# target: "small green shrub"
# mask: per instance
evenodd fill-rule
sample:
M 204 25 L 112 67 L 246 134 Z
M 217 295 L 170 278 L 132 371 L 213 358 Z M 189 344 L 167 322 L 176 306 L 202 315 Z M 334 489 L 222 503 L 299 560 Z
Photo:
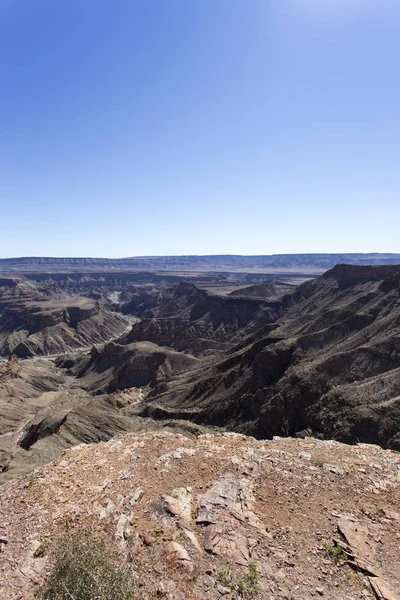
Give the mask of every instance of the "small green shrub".
M 121 558 L 112 546 L 95 537 L 88 532 L 73 532 L 67 531 L 61 539 L 54 543 L 50 553 L 50 557 L 52 564 L 52 570 L 48 579 L 42 587 L 36 592 L 35 597 L 40 600 L 134 600 L 134 586 L 128 569 L 121 567 Z
M 347 560 L 348 556 L 346 552 L 343 547 L 339 544 L 335 544 L 325 543 L 324 546 L 325 551 L 328 557 L 333 559 L 336 562 Z
M 238 597 L 243 599 L 248 598 L 255 598 L 259 591 L 259 582 L 258 584 L 259 577 L 255 563 L 250 563 L 248 572 L 246 574 L 236 573 L 229 567 L 220 567 L 217 571 L 218 578 L 221 584 L 229 588 L 238 594 Z
M 255 597 L 258 593 L 260 589 L 259 584 L 259 579 L 257 569 L 255 563 L 251 563 L 248 572 L 238 579 L 236 589 L 238 593 L 240 598 L 251 598 Z
M 223 566 L 217 569 L 217 575 L 219 580 L 221 584 L 227 587 L 231 588 L 234 584 L 235 575 L 233 571 L 229 567 Z

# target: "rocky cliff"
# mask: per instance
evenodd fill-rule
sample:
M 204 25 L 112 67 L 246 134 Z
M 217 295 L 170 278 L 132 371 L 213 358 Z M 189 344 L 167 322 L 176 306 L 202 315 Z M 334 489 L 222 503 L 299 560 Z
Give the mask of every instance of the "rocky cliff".
M 280 313 L 281 305 L 280 301 L 267 302 L 261 298 L 216 295 L 188 283 L 180 283 L 179 285 L 160 292 L 154 297 L 152 303 L 147 299 L 146 309 L 140 312 L 144 317 L 132 326 L 132 330 L 121 339 L 121 343 L 127 343 L 146 340 L 162 345 L 170 346 L 178 350 L 200 354 L 209 349 L 224 349 L 265 325 L 274 322 Z M 137 299 L 138 307 L 144 307 L 142 294 Z M 131 298 L 130 305 L 133 314 L 138 314 Z M 145 317 L 150 312 L 151 317 Z
M 142 414 L 160 418 L 179 414 L 200 423 L 215 424 L 262 437 L 285 434 L 293 435 L 309 427 L 317 434 L 351 443 L 359 440 L 378 443 L 399 450 L 400 402 L 398 392 L 400 377 L 400 288 L 398 283 L 399 267 L 378 267 L 338 266 L 321 277 L 299 286 L 294 293 L 284 298 L 279 309 L 281 316 L 273 323 L 251 335 L 225 353 L 217 360 L 180 377 L 171 388 L 153 389 Z
M 8 356 L 12 354 L 22 357 L 61 353 L 65 351 L 98 343 L 119 335 L 126 330 L 128 323 L 122 316 L 108 310 L 107 306 L 92 299 L 80 296 L 68 296 L 55 286 L 39 286 L 25 278 L 3 279 L 0 288 L 0 355 Z

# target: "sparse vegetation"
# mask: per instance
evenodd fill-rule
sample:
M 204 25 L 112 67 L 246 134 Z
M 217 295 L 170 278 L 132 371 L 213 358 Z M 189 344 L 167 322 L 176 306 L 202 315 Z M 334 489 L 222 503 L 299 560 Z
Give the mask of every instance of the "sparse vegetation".
M 343 547 L 339 544 L 332 544 L 327 542 L 324 545 L 325 552 L 328 557 L 332 559 L 337 563 L 345 560 L 349 557 Z
M 315 466 L 323 467 L 323 466 L 326 462 L 326 456 L 320 453 L 314 453 L 311 458 L 312 462 Z
M 121 567 L 120 557 L 115 549 L 86 531 L 82 532 L 67 532 L 53 546 L 50 552 L 53 567 L 47 582 L 37 591 L 35 597 L 40 600 L 134 600 L 135 596 L 133 583 L 128 569 Z
M 226 566 L 223 566 L 217 569 L 217 575 L 219 580 L 221 584 L 227 587 L 232 588 L 232 587 L 234 583 L 235 575 L 232 569 Z
M 37 549 L 34 551 L 33 556 L 35 558 L 41 558 L 47 555 L 49 551 L 50 547 L 50 542 L 47 540 L 41 540 L 39 545 Z
M 281 428 L 280 434 L 284 437 L 289 437 L 290 435 L 290 429 L 288 424 L 283 425 Z
M 364 577 L 362 573 L 356 570 L 356 568 L 350 566 L 346 566 L 343 570 L 343 574 L 346 579 L 347 580 L 352 583 L 357 583 L 360 587 L 360 588 L 366 585 L 366 583 Z
M 259 579 L 257 569 L 255 563 L 250 563 L 248 572 L 238 579 L 236 589 L 238 593 L 240 598 L 254 598 L 258 593 L 260 588 L 259 585 Z
M 255 598 L 260 590 L 258 571 L 255 563 L 251 563 L 249 566 L 248 572 L 244 574 L 240 573 L 236 573 L 228 567 L 224 566 L 219 568 L 217 572 L 218 577 L 221 584 L 229 588 L 233 591 L 237 593 L 239 598 L 248 599 Z

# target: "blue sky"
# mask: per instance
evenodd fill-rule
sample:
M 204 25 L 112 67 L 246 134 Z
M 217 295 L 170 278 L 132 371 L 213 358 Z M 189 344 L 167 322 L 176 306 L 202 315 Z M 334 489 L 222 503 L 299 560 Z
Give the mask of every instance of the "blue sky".
M 258 254 L 301 252 L 400 252 L 400 73 L 400 2 L 389 0 L 0 0 L 0 256 L 110 256 L 235 253 Z

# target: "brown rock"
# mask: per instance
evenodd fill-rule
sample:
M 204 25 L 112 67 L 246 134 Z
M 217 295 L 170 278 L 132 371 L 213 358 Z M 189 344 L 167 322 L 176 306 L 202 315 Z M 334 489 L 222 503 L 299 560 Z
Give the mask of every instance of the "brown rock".
M 151 535 L 148 533 L 143 533 L 141 536 L 141 537 L 143 541 L 146 546 L 149 546 L 155 542 L 156 542 L 156 538 Z
M 347 516 L 339 518 L 338 525 L 338 529 L 341 534 L 349 545 L 354 555 L 355 561 L 362 570 L 371 574 L 378 575 L 378 569 L 375 564 L 375 549 L 369 539 L 368 533 L 368 527 L 353 517 Z
M 372 588 L 378 600 L 400 600 L 400 596 L 397 591 L 394 590 L 391 585 L 382 579 L 378 577 L 370 577 L 369 580 Z
M 248 564 L 250 558 L 247 538 L 242 534 L 233 521 L 231 521 L 231 526 L 224 524 L 211 524 L 206 528 L 204 538 L 204 544 L 205 550 L 214 554 L 226 556 L 235 563 L 244 566 Z
M 163 506 L 165 510 L 169 513 L 174 516 L 178 516 L 182 519 L 189 523 L 191 520 L 191 503 L 192 497 L 187 488 L 176 488 L 170 495 L 164 494 L 162 497 Z
M 183 568 L 189 572 L 192 572 L 194 566 L 192 561 L 188 553 L 184 547 L 180 544 L 172 541 L 168 543 L 166 547 L 167 559 L 172 562 L 183 567 Z

